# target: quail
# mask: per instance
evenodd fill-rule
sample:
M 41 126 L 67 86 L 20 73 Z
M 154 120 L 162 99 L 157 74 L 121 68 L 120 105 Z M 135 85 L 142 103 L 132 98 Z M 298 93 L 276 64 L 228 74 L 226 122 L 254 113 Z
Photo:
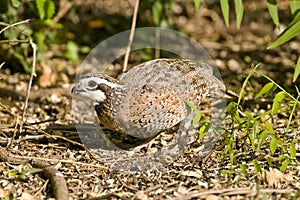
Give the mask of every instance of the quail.
M 89 73 L 82 75 L 72 88 L 72 94 L 87 98 L 93 101 L 95 110 L 99 120 L 104 126 L 113 132 L 107 135 L 111 142 L 123 149 L 131 149 L 142 144 L 146 143 L 154 138 L 160 133 L 175 126 L 185 119 L 189 112 L 189 108 L 184 101 L 186 100 L 198 107 L 203 100 L 210 94 L 217 95 L 224 89 L 223 83 L 213 75 L 213 71 L 211 66 L 204 62 L 198 62 L 186 59 L 156 59 L 141 64 L 134 67 L 116 79 L 104 74 L 91 74 Z

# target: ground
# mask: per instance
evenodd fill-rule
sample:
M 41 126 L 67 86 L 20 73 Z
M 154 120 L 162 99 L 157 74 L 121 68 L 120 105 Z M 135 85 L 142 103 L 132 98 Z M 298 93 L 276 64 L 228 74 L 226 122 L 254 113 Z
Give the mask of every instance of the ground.
M 207 156 L 200 160 L 193 154 L 184 156 L 172 164 L 157 171 L 129 173 L 105 167 L 100 159 L 94 159 L 93 155 L 85 148 L 73 127 L 74 121 L 71 111 L 72 98 L 70 92 L 79 66 L 59 56 L 50 55 L 47 59 L 37 65 L 38 76 L 34 80 L 26 114 L 26 122 L 19 133 L 30 74 L 15 72 L 9 68 L 1 69 L 0 78 L 0 143 L 1 147 L 0 161 L 0 198 L 13 197 L 19 199 L 48 199 L 58 195 L 62 199 L 206 199 L 296 199 L 300 197 L 300 156 L 300 131 L 299 106 L 290 122 L 290 131 L 283 130 L 290 117 L 283 114 L 275 117 L 269 116 L 268 120 L 278 138 L 284 138 L 282 146 L 289 146 L 294 141 L 296 156 L 290 159 L 290 163 L 286 170 L 279 171 L 282 162 L 273 161 L 278 154 L 290 157 L 288 151 L 276 152 L 273 156 L 265 145 L 260 151 L 254 151 L 246 140 L 249 129 L 237 128 L 233 130 L 228 122 L 224 134 L 214 148 Z M 208 52 L 219 69 L 226 87 L 236 93 L 240 92 L 243 82 L 251 70 L 251 65 L 261 63 L 257 71 L 268 76 L 296 98 L 295 84 L 299 86 L 299 82 L 292 83 L 293 74 L 300 51 L 300 40 L 299 36 L 278 48 L 267 50 L 267 46 L 278 37 L 280 31 L 272 24 L 265 2 L 257 1 L 245 1 L 245 15 L 241 28 L 237 29 L 234 22 L 234 13 L 230 14 L 232 21 L 229 28 L 225 26 L 217 2 L 202 2 L 199 11 L 195 10 L 192 2 L 176 2 L 170 14 L 169 23 L 200 43 Z M 75 1 L 73 6 L 78 6 L 78 12 L 74 14 L 73 22 L 85 27 L 91 20 L 101 19 L 110 23 L 114 30 L 129 30 L 132 5 L 126 1 L 112 5 L 112 1 L 88 1 Z M 243 101 L 243 110 L 255 115 L 268 109 L 272 104 L 272 97 L 267 97 L 260 102 L 252 97 L 269 81 L 263 77 L 253 76 L 251 83 L 246 86 Z M 291 18 L 287 0 L 279 3 L 282 26 L 286 26 Z M 150 13 L 146 12 L 140 16 L 140 25 L 146 23 Z M 99 31 L 99 42 L 107 37 L 100 28 L 86 33 Z M 63 50 L 54 45 L 50 48 L 53 54 Z M 232 158 L 228 149 L 233 142 L 235 147 Z M 66 183 L 69 195 L 57 192 L 64 190 L 63 184 Z M 131 63 L 137 63 L 141 60 L 135 56 L 130 59 Z M 44 173 L 32 170 L 40 168 L 49 169 Z M 254 160 L 260 165 L 261 173 L 258 173 Z M 61 173 L 60 178 L 55 178 L 54 173 Z M 240 166 L 247 166 L 246 172 Z M 228 142 L 228 137 L 232 142 Z

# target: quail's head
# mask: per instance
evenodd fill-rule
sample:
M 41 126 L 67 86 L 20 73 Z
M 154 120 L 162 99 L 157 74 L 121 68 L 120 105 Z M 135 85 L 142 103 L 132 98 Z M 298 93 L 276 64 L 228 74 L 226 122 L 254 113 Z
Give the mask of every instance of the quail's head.
M 96 105 L 103 102 L 111 95 L 112 91 L 116 88 L 120 88 L 122 86 L 117 83 L 117 80 L 106 75 L 102 74 L 90 75 L 92 74 L 84 74 L 79 80 L 73 87 L 72 90 L 72 94 L 82 96 L 90 99 L 95 102 Z

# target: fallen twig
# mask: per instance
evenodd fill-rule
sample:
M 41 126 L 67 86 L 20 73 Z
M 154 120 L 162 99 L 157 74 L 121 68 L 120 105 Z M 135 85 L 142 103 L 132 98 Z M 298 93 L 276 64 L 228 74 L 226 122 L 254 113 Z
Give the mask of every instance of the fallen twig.
M 25 159 L 30 160 L 34 159 L 48 162 L 52 162 L 56 163 L 61 162 L 61 163 L 77 165 L 85 166 L 108 171 L 112 169 L 100 164 L 91 164 L 87 163 L 79 162 L 72 160 L 53 159 L 47 158 L 35 157 L 25 156 L 21 156 L 15 155 L 14 157 L 17 159 Z M 1 160 L 1 156 L 0 158 Z
M 56 168 L 45 162 L 37 159 L 35 158 L 29 159 L 25 159 L 21 157 L 17 157 L 13 155 L 4 148 L 0 147 L 0 160 L 6 162 L 17 164 L 21 164 L 27 162 L 28 162 L 34 167 L 43 169 L 43 173 L 51 182 L 53 190 L 53 194 L 56 200 L 63 200 L 68 199 L 69 194 L 66 181 L 63 176 Z

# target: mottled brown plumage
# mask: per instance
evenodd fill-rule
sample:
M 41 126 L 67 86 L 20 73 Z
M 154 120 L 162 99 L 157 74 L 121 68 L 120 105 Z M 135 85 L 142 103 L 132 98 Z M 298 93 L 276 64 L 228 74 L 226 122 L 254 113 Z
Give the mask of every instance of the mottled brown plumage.
M 95 102 L 95 108 L 98 117 L 103 125 L 119 134 L 115 134 L 111 141 L 122 148 L 129 149 L 149 141 L 155 137 L 161 132 L 175 126 L 187 117 L 189 110 L 184 101 L 187 100 L 198 106 L 209 93 L 217 94 L 224 89 L 224 85 L 212 74 L 212 68 L 207 64 L 184 59 L 156 59 L 139 65 L 134 67 L 117 79 L 115 79 L 103 74 L 87 74 L 82 76 L 72 89 L 73 94 L 87 97 L 91 99 Z

